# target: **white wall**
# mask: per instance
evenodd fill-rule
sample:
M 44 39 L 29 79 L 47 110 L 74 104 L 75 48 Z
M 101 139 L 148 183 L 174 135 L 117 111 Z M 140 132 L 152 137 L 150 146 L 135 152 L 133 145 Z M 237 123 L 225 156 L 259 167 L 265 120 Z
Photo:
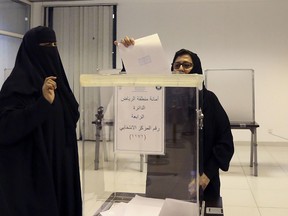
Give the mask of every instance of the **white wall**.
M 0 32 L 1 30 L 0 37 L 0 89 L 8 74 L 10 74 L 11 70 L 14 66 L 16 56 L 24 33 L 29 27 L 29 23 L 27 17 L 27 11 L 28 7 L 26 7 L 18 2 L 8 1 L 2 1 L 0 4 Z M 20 1 L 27 4 L 30 4 L 24 0 Z
M 287 141 L 288 123 L 288 102 L 287 97 L 288 87 L 286 83 L 288 79 L 288 30 L 286 22 L 288 18 L 288 1 L 282 0 L 256 0 L 252 1 L 244 0 L 196 0 L 192 1 L 152 0 L 116 0 L 112 3 L 118 3 L 118 38 L 120 39 L 127 35 L 137 38 L 155 33 L 159 34 L 163 46 L 170 61 L 176 51 L 182 48 L 190 49 L 198 54 L 202 61 L 203 69 L 220 68 L 251 68 L 255 70 L 256 111 L 256 120 L 260 125 L 258 131 L 258 141 Z M 250 131 L 233 131 L 235 140 L 250 140 Z M 92 1 L 96 3 L 107 3 L 107 1 Z M 118 64 L 120 68 L 120 58 Z

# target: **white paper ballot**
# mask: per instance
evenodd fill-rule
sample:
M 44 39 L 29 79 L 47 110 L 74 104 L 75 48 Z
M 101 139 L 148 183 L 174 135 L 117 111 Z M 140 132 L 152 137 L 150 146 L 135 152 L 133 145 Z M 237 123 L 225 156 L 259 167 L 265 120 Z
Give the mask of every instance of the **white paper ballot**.
M 128 47 L 126 47 L 122 44 L 120 42 L 118 46 L 119 50 L 119 53 L 125 66 L 126 72 L 130 74 L 135 73 L 141 73 L 145 74 L 150 73 L 156 74 L 154 73 L 161 74 L 166 73 L 170 74 L 171 73 L 168 60 L 166 55 L 164 51 L 158 34 L 155 34 L 141 38 L 135 40 L 135 44 Z
M 185 201 L 178 200 L 174 199 L 170 199 L 166 198 L 163 205 L 161 210 L 159 216 L 176 216 L 174 215 L 181 216 L 196 216 L 198 215 L 197 212 L 199 208 L 198 209 L 197 204 Z
M 125 212 L 125 216 L 159 216 L 159 213 L 163 204 L 164 200 L 160 199 L 149 198 L 138 196 L 136 195 L 128 204 Z
M 158 207 L 160 209 L 163 205 L 164 201 L 163 199 L 149 198 L 136 195 L 129 203 L 141 205 L 150 206 Z
M 137 195 L 128 203 L 121 203 L 114 205 L 108 210 L 104 212 L 100 212 L 102 216 L 158 216 L 164 201 L 163 199 L 158 199 L 142 197 Z
M 104 212 L 100 212 L 102 216 L 198 216 L 197 212 L 199 209 L 195 203 L 173 199 L 166 198 L 165 200 L 161 199 L 148 198 L 139 196 L 136 195 L 129 203 L 121 203 L 115 204 L 108 210 Z
M 127 205 L 127 203 L 115 203 L 117 204 L 113 204 L 110 209 L 100 213 L 101 216 L 125 216 L 125 212 Z

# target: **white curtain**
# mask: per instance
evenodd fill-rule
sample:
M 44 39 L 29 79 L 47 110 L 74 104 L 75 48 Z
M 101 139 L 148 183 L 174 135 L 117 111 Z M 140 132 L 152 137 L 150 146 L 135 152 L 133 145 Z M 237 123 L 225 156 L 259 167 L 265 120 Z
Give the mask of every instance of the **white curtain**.
M 100 6 L 70 7 L 55 7 L 53 10 L 53 29 L 55 30 L 57 39 L 58 47 L 68 80 L 73 91 L 79 103 L 84 98 L 80 98 L 80 74 L 92 74 L 97 72 L 102 69 L 112 69 L 113 35 L 113 5 L 98 5 Z M 85 98 L 85 139 L 95 139 L 95 126 L 91 122 L 95 119 L 95 115 L 99 106 L 102 105 L 100 99 L 100 89 L 96 88 L 92 90 L 86 91 Z

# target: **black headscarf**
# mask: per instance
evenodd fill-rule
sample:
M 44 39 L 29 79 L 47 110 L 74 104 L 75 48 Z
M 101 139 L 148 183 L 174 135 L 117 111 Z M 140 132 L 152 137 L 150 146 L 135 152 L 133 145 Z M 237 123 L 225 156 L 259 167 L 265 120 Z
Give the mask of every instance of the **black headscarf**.
M 234 150 L 233 139 L 230 127 L 230 123 L 227 115 L 216 95 L 212 92 L 206 89 L 203 83 L 203 87 L 199 94 L 199 103 L 204 115 L 204 128 L 199 131 L 199 143 L 200 141 L 199 150 L 200 162 L 199 166 L 200 174 L 203 172 L 210 178 L 210 182 L 204 192 L 204 199 L 206 200 L 217 199 L 220 195 L 220 188 L 219 169 L 226 171 L 228 170 L 230 161 L 233 155 Z M 181 49 L 175 53 L 172 64 L 171 71 L 173 70 L 173 64 L 178 57 L 184 55 L 188 55 L 192 58 L 193 66 L 189 74 L 203 74 L 201 63 L 200 59 L 197 54 L 185 49 Z
M 35 27 L 26 33 L 20 46 L 16 59 L 15 65 L 10 75 L 4 83 L 1 90 L 0 99 L 8 97 L 14 94 L 29 95 L 39 96 L 42 92 L 42 86 L 45 78 L 49 76 L 57 76 L 57 90 L 64 103 L 67 114 L 71 116 L 75 122 L 79 119 L 78 104 L 75 99 L 69 86 L 59 54 L 56 46 L 54 47 L 39 46 L 40 43 L 56 42 L 56 36 L 54 31 L 50 28 L 42 26 Z
M 24 36 L 16 57 L 15 65 L 10 75 L 3 84 L 0 94 L 0 180 L 0 214 L 9 216 L 18 215 L 29 216 L 27 215 L 60 216 L 64 215 L 75 216 L 82 216 L 82 207 L 77 140 L 76 133 L 76 124 L 79 117 L 78 104 L 71 90 L 56 46 L 51 46 L 56 44 L 55 32 L 49 27 L 39 26 L 28 31 Z M 55 91 L 55 99 L 51 105 L 43 96 L 42 89 L 44 81 L 47 76 L 56 76 L 57 89 Z M 48 46 L 39 46 L 44 43 Z
M 173 69 L 173 65 L 176 60 L 179 56 L 185 55 L 189 55 L 191 58 L 193 63 L 193 67 L 189 73 L 190 74 L 196 73 L 199 74 L 203 74 L 201 63 L 200 59 L 197 54 L 190 51 L 191 50 L 184 49 L 180 49 L 182 50 L 177 51 L 175 54 L 172 62 L 171 71 L 175 70 Z

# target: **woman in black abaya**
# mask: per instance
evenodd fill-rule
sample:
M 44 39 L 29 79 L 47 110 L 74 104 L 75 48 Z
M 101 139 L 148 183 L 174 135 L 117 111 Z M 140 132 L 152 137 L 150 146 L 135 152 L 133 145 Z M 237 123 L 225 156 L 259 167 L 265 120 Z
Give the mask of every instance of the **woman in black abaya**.
M 204 115 L 203 131 L 201 129 L 200 144 L 200 177 L 199 179 L 200 189 L 203 194 L 201 198 L 207 201 L 214 201 L 219 199 L 220 195 L 220 183 L 219 170 L 228 171 L 232 157 L 234 153 L 234 144 L 229 119 L 217 97 L 214 93 L 210 91 L 203 85 L 203 88 L 200 92 L 200 106 Z M 181 49 L 175 53 L 171 67 L 171 71 L 188 74 L 202 74 L 202 67 L 200 59 L 197 54 L 185 49 Z M 194 187 L 195 181 L 192 180 L 189 186 L 189 191 L 192 192 Z
M 234 152 L 234 144 L 229 119 L 217 97 L 214 93 L 210 91 L 203 85 L 203 88 L 200 92 L 199 98 L 200 102 L 200 107 L 204 115 L 203 124 L 203 128 L 200 132 L 200 144 L 199 149 L 200 161 L 199 169 L 200 173 L 199 184 L 201 194 L 200 198 L 206 201 L 217 201 L 220 197 L 220 183 L 219 170 L 228 171 Z M 192 178 L 188 186 L 184 183 L 179 184 L 173 189 L 170 184 L 166 189 L 163 179 L 154 181 L 150 181 L 146 189 L 146 195 L 157 198 L 165 198 L 168 196 L 172 196 L 178 199 L 187 196 L 186 190 L 189 190 L 191 196 L 194 197 L 196 192 L 196 183 L 195 178 Z M 170 70 L 175 73 L 192 74 L 202 74 L 202 68 L 201 61 L 197 54 L 185 49 L 181 49 L 175 53 Z M 185 114 L 184 109 L 178 112 L 178 116 L 182 124 L 193 119 L 192 114 L 194 110 L 187 104 L 183 104 L 186 109 L 190 111 Z M 135 44 L 134 39 L 127 36 L 119 42 L 128 47 Z M 183 167 L 190 168 L 191 162 L 183 156 L 182 159 L 187 162 Z M 173 99 L 173 93 L 171 90 L 169 97 L 166 91 L 166 101 Z M 180 99 L 182 98 L 174 94 L 174 98 Z M 118 45 L 117 40 L 113 44 Z M 182 97 L 186 95 L 182 92 Z M 171 114 L 167 119 L 171 119 Z M 193 126 L 193 121 L 189 124 Z M 148 168 L 148 175 L 149 177 L 149 165 Z M 181 189 L 184 191 L 181 195 Z M 189 129 L 189 126 L 184 130 Z
M 78 104 L 69 86 L 57 48 L 55 32 L 47 27 L 40 26 L 30 30 L 25 34 L 17 55 L 14 69 L 3 85 L 0 94 L 0 215 L 11 216 L 82 216 L 82 206 L 79 171 L 77 141 L 75 128 L 79 117 Z

